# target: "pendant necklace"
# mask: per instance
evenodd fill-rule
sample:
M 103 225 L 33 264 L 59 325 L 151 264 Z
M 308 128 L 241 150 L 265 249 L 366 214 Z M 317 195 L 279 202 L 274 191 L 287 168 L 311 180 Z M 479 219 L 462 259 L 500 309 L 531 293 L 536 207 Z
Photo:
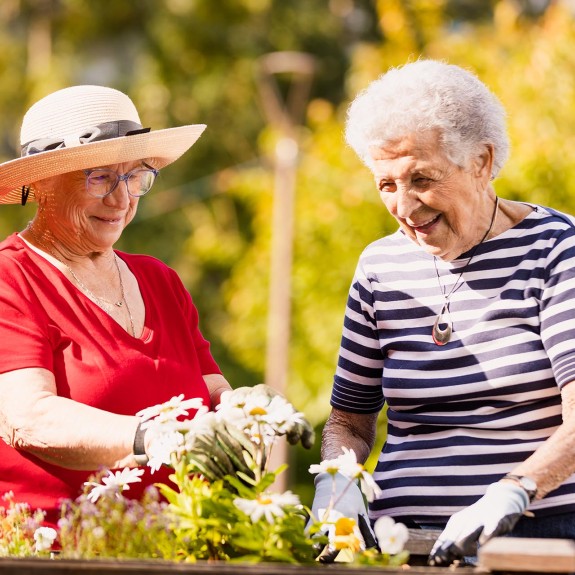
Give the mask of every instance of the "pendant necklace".
M 433 259 L 438 283 L 444 299 L 443 305 L 434 323 L 432 331 L 432 337 L 435 344 L 439 346 L 445 345 L 450 341 L 452 332 L 452 322 L 449 308 L 450 302 L 450 298 L 459 287 L 463 284 L 462 280 L 464 271 L 468 268 L 480 245 L 485 241 L 492 229 L 497 215 L 499 200 L 497 195 L 495 205 L 489 227 L 481 240 L 473 249 L 466 263 L 450 291 L 447 294 L 445 288 L 442 284 L 437 266 L 436 258 Z
M 111 305 L 120 308 L 125 307 L 128 314 L 130 325 L 130 333 L 135 338 L 135 330 L 133 317 L 130 308 L 126 299 L 122 276 L 118 262 L 118 257 L 115 253 L 113 254 L 115 267 L 118 275 L 121 295 L 121 299 L 114 302 L 109 301 L 93 293 L 80 279 L 69 265 L 50 251 L 47 252 L 63 265 L 70 274 L 81 291 L 82 291 L 107 314 L 111 316 Z M 30 222 L 26 227 L 38 245 L 43 245 L 43 242 L 39 240 Z

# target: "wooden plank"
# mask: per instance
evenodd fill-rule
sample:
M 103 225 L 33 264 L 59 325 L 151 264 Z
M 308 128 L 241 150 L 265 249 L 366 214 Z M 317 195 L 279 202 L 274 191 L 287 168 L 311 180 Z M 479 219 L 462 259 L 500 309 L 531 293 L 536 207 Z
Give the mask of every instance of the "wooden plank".
M 371 567 L 353 566 L 337 564 L 290 565 L 273 563 L 249 564 L 222 562 L 175 563 L 152 560 L 148 561 L 80 560 L 54 559 L 32 559 L 0 558 L 0 575 L 7 575 L 323 575 L 375 575 L 379 574 L 392 575 L 461 575 L 490 575 L 475 568 L 412 567 L 408 568 Z
M 225 562 L 174 563 L 160 560 L 115 560 L 109 559 L 89 560 L 22 558 L 0 558 L 0 575 L 164 575 L 168 574 L 173 575 L 320 575 L 327 573 L 331 575 L 372 575 L 385 572 L 385 575 L 403 575 L 407 572 L 411 575 L 490 575 L 478 567 L 452 567 L 448 569 L 441 567 L 429 567 L 425 565 L 426 559 L 440 531 L 414 529 L 410 531 L 410 537 L 406 546 L 415 560 L 419 557 L 423 564 L 410 564 L 406 571 L 406 566 L 394 568 L 380 568 L 335 564 L 289 565 L 276 563 L 252 564 Z
M 492 539 L 480 548 L 478 555 L 479 565 L 486 570 L 497 571 L 536 573 L 575 573 L 575 541 L 567 539 L 547 539 L 500 537 Z
M 405 547 L 408 552 L 413 556 L 428 556 L 437 538 L 441 532 L 440 530 L 414 529 L 409 529 L 409 539 Z

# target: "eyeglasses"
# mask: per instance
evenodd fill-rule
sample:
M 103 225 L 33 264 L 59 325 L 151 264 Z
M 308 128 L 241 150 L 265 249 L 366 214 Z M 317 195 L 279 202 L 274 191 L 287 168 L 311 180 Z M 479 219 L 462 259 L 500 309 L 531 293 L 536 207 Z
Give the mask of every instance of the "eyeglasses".
M 84 170 L 86 177 L 86 190 L 89 195 L 99 198 L 103 198 L 114 192 L 120 181 L 124 181 L 129 195 L 133 197 L 140 197 L 146 194 L 151 188 L 159 171 L 150 167 L 145 168 L 137 168 L 125 174 L 121 175 L 110 169 L 90 169 Z

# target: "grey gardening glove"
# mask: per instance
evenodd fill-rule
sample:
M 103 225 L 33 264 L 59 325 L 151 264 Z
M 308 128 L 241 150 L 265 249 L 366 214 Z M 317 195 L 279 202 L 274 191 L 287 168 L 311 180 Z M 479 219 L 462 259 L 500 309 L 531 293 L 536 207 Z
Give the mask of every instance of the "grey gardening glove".
M 477 543 L 482 544 L 492 537 L 509 533 L 523 514 L 529 503 L 529 498 L 524 489 L 509 482 L 498 482 L 489 485 L 484 496 L 475 503 L 454 514 L 437 540 L 430 554 L 428 561 L 429 565 L 450 565 L 454 560 L 475 554 L 477 549 Z
M 366 548 L 377 547 L 377 542 L 369 521 L 364 498 L 357 482 L 339 473 L 333 475 L 324 471 L 315 477 L 315 494 L 311 511 L 316 521 L 323 521 L 325 511 L 333 500 L 335 504 L 331 509 L 339 512 L 344 516 L 355 520 L 363 538 Z M 329 545 L 319 553 L 319 561 L 326 563 L 332 563 L 340 551 L 336 549 L 329 549 Z

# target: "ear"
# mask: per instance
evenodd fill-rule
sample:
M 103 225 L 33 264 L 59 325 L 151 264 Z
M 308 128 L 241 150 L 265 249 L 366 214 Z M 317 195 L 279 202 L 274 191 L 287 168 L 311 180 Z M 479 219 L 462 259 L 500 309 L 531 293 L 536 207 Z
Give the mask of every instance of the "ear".
M 481 179 L 485 179 L 487 183 L 491 179 L 493 163 L 494 149 L 493 144 L 486 144 L 482 152 L 473 159 L 473 172 L 475 176 Z

